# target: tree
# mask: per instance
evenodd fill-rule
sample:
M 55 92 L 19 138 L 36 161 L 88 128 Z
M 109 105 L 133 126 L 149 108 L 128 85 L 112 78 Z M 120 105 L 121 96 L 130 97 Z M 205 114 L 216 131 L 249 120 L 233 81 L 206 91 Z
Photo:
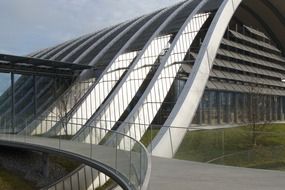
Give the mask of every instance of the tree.
M 270 123 L 272 122 L 271 118 L 267 118 L 268 109 L 272 109 L 267 104 L 267 97 L 264 93 L 264 89 L 262 86 L 256 85 L 250 85 L 249 87 L 248 102 L 248 124 L 247 126 L 251 132 L 251 141 L 254 148 L 258 145 L 257 139 L 261 136 L 263 132 L 269 129 L 270 129 Z
M 56 122 L 59 122 L 60 128 L 64 130 L 64 135 L 68 135 L 68 122 L 70 118 L 70 111 L 76 103 L 81 96 L 82 92 L 82 85 L 85 83 L 83 82 L 78 82 L 74 84 L 71 89 L 68 89 L 63 95 L 58 98 L 56 105 L 56 113 L 55 113 L 57 120 Z

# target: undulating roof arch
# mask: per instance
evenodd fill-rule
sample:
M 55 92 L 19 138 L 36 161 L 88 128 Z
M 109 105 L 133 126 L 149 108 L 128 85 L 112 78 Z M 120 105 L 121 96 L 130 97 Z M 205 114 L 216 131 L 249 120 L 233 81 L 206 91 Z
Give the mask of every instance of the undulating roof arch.
M 285 48 L 285 37 L 284 33 L 285 27 L 285 1 L 281 0 L 243 0 L 242 3 L 234 16 L 240 19 L 244 23 L 250 26 L 252 26 L 262 30 L 270 36 L 275 42 L 283 52 L 284 56 Z
M 161 47 L 164 51 L 153 53 L 155 60 L 146 66 L 157 64 L 158 68 L 151 77 L 140 95 L 136 105 L 151 104 L 150 101 L 143 102 L 151 92 L 155 92 L 154 87 L 164 69 L 170 55 L 182 34 L 185 26 L 197 16 L 204 13 L 208 16 L 199 27 L 194 26 L 200 41 L 196 52 L 189 54 L 192 46 L 188 44 L 180 53 L 191 55 L 194 63 L 190 63 L 191 68 L 187 77 L 187 81 L 176 103 L 163 126 L 178 126 L 187 128 L 191 123 L 208 81 L 213 76 L 223 72 L 212 72 L 216 59 L 222 56 L 227 56 L 225 51 L 219 52 L 221 46 L 231 46 L 236 49 L 241 48 L 243 44 L 236 48 L 234 42 L 229 42 L 224 38 L 226 29 L 237 23 L 256 29 L 257 38 L 271 38 L 274 43 L 266 47 L 273 51 L 280 50 L 284 56 L 285 48 L 285 37 L 284 32 L 285 24 L 285 0 L 216 0 L 194 0 L 183 2 L 168 8 L 128 21 L 124 23 L 89 34 L 37 53 L 33 56 L 49 59 L 66 60 L 80 64 L 88 64 L 99 66 L 101 70 L 97 73 L 82 73 L 81 79 L 91 78 L 95 76 L 98 81 L 105 77 L 110 73 L 119 70 L 126 73 L 116 76 L 111 88 L 106 91 L 100 105 L 96 105 L 96 109 L 90 112 L 87 119 L 96 120 L 97 115 L 104 112 L 108 114 L 112 112 L 119 113 L 113 107 L 112 101 L 127 82 L 128 76 L 133 80 L 137 80 L 137 76 L 130 75 L 136 65 L 143 56 L 144 51 L 156 40 L 163 41 L 165 48 Z M 179 145 L 184 134 L 173 129 L 169 135 L 167 130 L 161 130 L 154 142 L 154 155 L 172 157 Z M 265 82 L 270 86 L 270 78 L 274 81 L 273 87 L 280 87 L 279 75 L 284 73 L 282 60 L 270 63 L 271 58 L 256 70 L 252 69 L 254 64 L 258 65 L 258 60 L 252 60 L 251 67 L 241 67 L 237 70 L 233 65 L 231 69 L 259 76 L 259 71 L 269 70 L 274 72 L 269 76 L 263 73 L 269 79 Z M 130 114 L 123 121 L 131 123 L 131 113 L 136 117 L 141 106 L 133 106 L 131 112 L 125 112 L 129 107 L 129 103 L 119 112 Z M 177 61 L 173 60 L 169 61 L 173 65 L 192 61 L 182 58 Z M 130 59 L 127 65 L 120 65 L 116 58 Z M 253 55 L 249 46 L 246 52 L 254 58 L 261 56 L 261 51 Z M 87 102 L 82 98 L 76 109 L 81 111 L 79 107 Z M 251 78 L 249 77 L 238 82 L 249 83 Z M 118 64 L 119 68 L 109 70 L 114 63 Z M 158 38 L 164 36 L 171 38 L 164 41 Z M 158 100 L 159 106 L 163 103 L 165 97 Z M 178 72 L 178 69 L 173 72 L 173 79 Z M 98 83 L 94 82 L 93 87 L 99 87 Z M 169 83 L 168 89 L 163 92 L 167 94 L 171 84 Z M 135 97 L 138 87 L 132 92 Z M 131 57 L 126 53 L 134 53 Z M 189 35 L 184 41 L 190 40 Z M 141 80 L 145 80 L 147 75 L 145 75 Z M 153 94 L 149 97 L 160 96 Z M 246 63 L 246 59 L 239 62 Z M 231 64 L 225 60 L 224 64 Z M 147 125 L 150 125 L 152 121 L 148 121 Z M 127 128 L 121 125 L 122 130 Z M 92 90 L 84 98 L 91 94 Z M 129 95 L 132 93 L 120 93 Z M 127 101 L 133 101 L 133 97 Z M 82 110 L 86 108 L 86 106 L 82 106 Z M 162 90 L 157 87 L 156 91 Z M 272 59 L 276 59 L 276 55 Z M 120 120 L 116 118 L 116 122 Z

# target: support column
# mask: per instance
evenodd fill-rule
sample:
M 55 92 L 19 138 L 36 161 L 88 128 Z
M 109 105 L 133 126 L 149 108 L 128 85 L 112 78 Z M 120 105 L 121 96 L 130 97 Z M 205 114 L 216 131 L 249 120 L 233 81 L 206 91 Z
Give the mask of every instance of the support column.
M 49 154 L 47 153 L 42 153 L 42 174 L 45 178 L 49 177 Z
M 14 81 L 14 73 L 11 73 L 11 123 L 12 133 L 16 132 L 15 131 L 15 96 Z M 7 123 L 6 124 L 7 126 Z
M 231 94 L 232 93 L 229 92 L 225 93 L 226 103 L 226 108 L 225 112 L 226 111 L 225 115 L 226 117 L 225 121 L 228 125 L 232 120 L 231 109 L 230 105 L 231 107 L 231 99 L 230 101 Z
M 282 117 L 284 121 L 285 119 L 285 96 L 282 96 L 282 110 L 283 112 Z
M 274 101 L 274 121 L 277 121 L 278 119 L 278 97 L 277 96 L 273 96 L 273 101 L 274 99 L 273 103 Z
M 245 92 L 243 95 L 243 101 L 242 110 L 243 114 L 242 112 L 242 117 L 243 123 L 249 122 L 248 121 L 248 116 L 247 109 L 248 107 L 246 103 L 247 94 Z
M 248 98 L 249 105 L 248 108 L 248 113 L 249 123 L 255 122 L 252 120 L 254 120 L 253 111 L 253 99 L 252 94 L 247 94 Z
M 266 108 L 265 112 L 266 110 L 266 120 L 264 121 L 269 121 L 270 115 L 269 117 L 270 113 L 270 109 L 269 98 L 267 94 L 265 97 Z
M 205 98 L 203 95 L 203 102 L 201 102 L 201 106 L 202 116 L 202 124 L 206 124 L 207 123 L 206 119 L 206 115 L 209 113 L 206 113 L 206 106 L 204 105 L 206 105 L 205 101 L 206 103 Z
M 267 109 L 268 111 L 266 100 L 267 100 L 265 95 L 263 95 L 263 119 L 262 119 L 265 123 L 267 119 Z
M 201 125 L 202 124 L 204 123 L 203 110 L 203 102 L 202 104 L 203 100 L 204 99 L 202 99 L 198 107 L 197 112 L 197 124 Z
M 254 117 L 254 122 L 257 123 L 260 121 L 260 106 L 259 108 L 260 95 L 258 94 L 254 94 L 253 96 L 252 105 L 253 103 L 253 108 L 252 113 Z
M 268 120 L 271 121 L 272 121 L 272 98 L 269 94 L 268 99 L 269 103 L 269 107 L 268 112 L 269 110 L 269 116 Z
M 279 98 L 280 102 L 279 100 L 279 105 L 280 119 L 282 122 L 284 120 L 284 116 L 283 103 L 283 98 L 281 95 Z
M 221 92 L 220 91 L 216 91 L 216 96 L 217 94 L 216 98 L 217 104 L 216 102 L 217 108 L 217 123 L 220 124 L 221 124 Z
M 209 91 L 208 96 L 208 114 L 207 112 L 208 116 L 208 124 L 211 125 L 213 124 L 212 115 L 212 108 L 213 110 L 212 103 L 212 98 L 211 93 L 214 93 Z
M 234 113 L 234 123 L 237 124 L 238 122 L 238 97 L 240 94 L 236 92 L 234 94 L 233 92 L 233 97 L 234 101 L 233 99 L 234 105 L 233 104 Z

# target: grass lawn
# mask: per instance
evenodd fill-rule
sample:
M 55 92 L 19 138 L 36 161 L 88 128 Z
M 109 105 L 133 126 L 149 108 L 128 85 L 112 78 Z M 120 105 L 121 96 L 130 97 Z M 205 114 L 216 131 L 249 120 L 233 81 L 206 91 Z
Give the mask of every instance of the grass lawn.
M 140 142 L 146 147 L 147 147 L 154 138 L 159 131 L 159 129 L 155 128 L 150 129 L 149 127 L 145 133 L 144 133 L 143 137 L 142 137 Z
M 23 179 L 23 177 L 19 176 L 19 175 L 12 172 L 6 170 L 2 168 L 0 168 L 0 189 L 3 190 L 13 190 L 17 189 L 26 190 L 32 190 L 36 189 L 34 185 L 31 183 Z
M 55 138 L 63 140 L 71 140 L 73 136 L 74 135 L 59 135 L 55 136 L 51 136 L 48 138 Z
M 249 127 L 239 127 L 223 129 L 208 130 L 190 131 L 186 134 L 180 147 L 175 156 L 175 158 L 179 159 L 203 162 L 208 162 L 235 166 L 255 168 L 270 169 L 284 170 L 285 166 L 285 124 L 270 124 L 256 133 L 257 135 L 256 140 L 256 144 L 253 143 L 253 133 Z

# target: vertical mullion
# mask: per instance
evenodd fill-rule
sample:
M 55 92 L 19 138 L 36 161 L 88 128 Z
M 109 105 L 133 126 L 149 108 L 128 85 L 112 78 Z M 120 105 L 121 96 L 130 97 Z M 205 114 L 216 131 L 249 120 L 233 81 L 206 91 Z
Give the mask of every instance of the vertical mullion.
M 11 76 L 11 96 L 12 94 L 11 98 L 12 96 L 11 101 L 11 126 L 14 133 L 15 115 L 15 96 L 14 81 L 14 74 L 12 71 Z M 7 126 L 7 123 L 6 124 Z
M 34 111 L 34 117 L 36 117 L 37 113 L 37 90 L 36 77 L 37 76 L 33 75 L 33 89 L 34 95 L 33 99 L 34 103 L 34 108 L 33 113 Z

